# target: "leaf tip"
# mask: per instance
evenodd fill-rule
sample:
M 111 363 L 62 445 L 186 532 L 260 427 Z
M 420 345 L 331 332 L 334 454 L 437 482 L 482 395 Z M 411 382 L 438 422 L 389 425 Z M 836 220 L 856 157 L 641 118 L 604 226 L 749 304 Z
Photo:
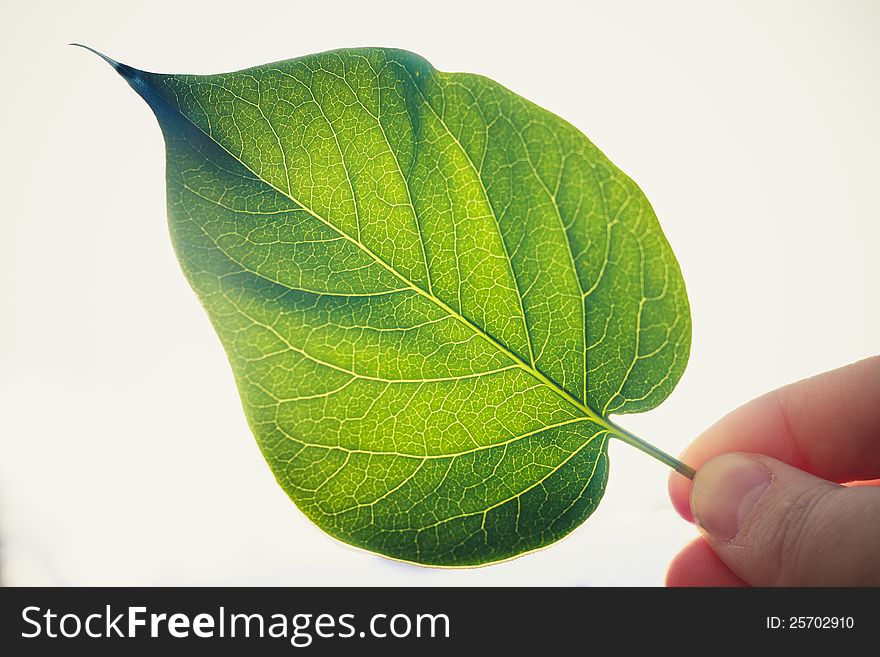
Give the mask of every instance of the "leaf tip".
M 72 42 L 67 45 L 71 46 L 81 48 L 93 53 L 102 59 L 107 63 L 118 73 L 131 84 L 138 76 L 139 71 L 132 67 L 117 61 L 101 52 L 87 45 L 75 42 Z
M 123 65 L 101 52 L 89 46 L 75 42 L 72 42 L 67 45 L 71 46 L 81 48 L 93 53 L 105 61 L 116 70 L 119 71 Z

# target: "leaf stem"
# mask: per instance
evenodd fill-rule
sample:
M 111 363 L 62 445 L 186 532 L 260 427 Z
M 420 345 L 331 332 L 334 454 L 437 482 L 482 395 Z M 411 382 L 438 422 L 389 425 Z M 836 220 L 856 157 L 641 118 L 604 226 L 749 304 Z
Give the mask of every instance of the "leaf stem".
M 670 467 L 680 474 L 692 480 L 696 473 L 695 469 L 649 443 L 611 422 L 607 421 L 613 429 L 613 435 L 629 445 L 633 446 Z

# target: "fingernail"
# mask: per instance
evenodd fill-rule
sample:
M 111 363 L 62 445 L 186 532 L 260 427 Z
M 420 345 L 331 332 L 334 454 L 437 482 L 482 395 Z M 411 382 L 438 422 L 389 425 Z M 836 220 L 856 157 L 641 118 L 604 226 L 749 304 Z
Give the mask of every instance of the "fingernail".
M 771 476 L 768 470 L 756 461 L 748 457 L 736 454 L 726 454 L 708 461 L 696 474 L 691 493 L 691 509 L 697 524 L 714 538 L 725 540 L 731 540 L 737 535 L 742 524 L 756 503 L 771 483 Z

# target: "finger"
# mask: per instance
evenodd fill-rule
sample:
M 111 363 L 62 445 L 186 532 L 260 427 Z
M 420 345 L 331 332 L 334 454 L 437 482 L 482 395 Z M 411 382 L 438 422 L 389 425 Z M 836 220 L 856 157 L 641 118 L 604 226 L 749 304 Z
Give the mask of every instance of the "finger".
M 673 559 L 668 569 L 665 584 L 669 587 L 743 587 L 747 585 L 730 570 L 719 558 L 703 538 L 697 538 L 682 549 Z
M 844 487 L 818 478 L 772 458 L 757 454 L 727 453 L 710 460 L 696 473 L 690 503 L 696 522 L 711 548 L 736 575 L 752 586 L 823 586 L 880 585 L 880 490 L 876 487 Z
M 873 357 L 781 388 L 748 403 L 729 414 L 697 438 L 683 454 L 681 459 L 696 469 L 713 457 L 724 452 L 737 451 L 766 454 L 827 480 L 841 482 L 880 477 L 880 357 Z M 691 521 L 689 507 L 690 481 L 674 472 L 669 479 L 669 489 L 673 504 L 682 516 Z

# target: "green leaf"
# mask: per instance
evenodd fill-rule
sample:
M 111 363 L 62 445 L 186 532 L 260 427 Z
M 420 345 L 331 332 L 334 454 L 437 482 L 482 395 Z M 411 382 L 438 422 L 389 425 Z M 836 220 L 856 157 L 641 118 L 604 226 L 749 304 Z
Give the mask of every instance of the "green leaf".
M 483 76 L 435 71 L 426 60 L 406 51 L 373 48 L 334 51 L 221 75 L 164 75 L 144 72 L 109 60 L 155 111 L 166 139 L 168 212 L 173 243 L 185 274 L 205 307 L 227 352 L 250 426 L 278 482 L 304 513 L 326 532 L 344 542 L 399 559 L 426 564 L 461 566 L 496 562 L 545 546 L 570 532 L 592 514 L 604 491 L 608 473 L 607 440 L 616 436 L 676 467 L 686 467 L 616 426 L 607 416 L 649 410 L 667 397 L 685 369 L 690 343 L 690 316 L 682 275 L 652 209 L 640 189 L 573 126 Z

